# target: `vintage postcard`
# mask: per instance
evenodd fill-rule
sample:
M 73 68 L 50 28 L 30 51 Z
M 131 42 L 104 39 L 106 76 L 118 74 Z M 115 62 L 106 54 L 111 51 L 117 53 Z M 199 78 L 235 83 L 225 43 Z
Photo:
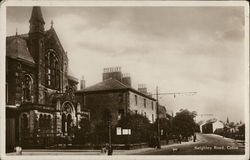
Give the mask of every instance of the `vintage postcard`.
M 6 1 L 1 4 L 1 111 L 1 159 L 8 159 L 118 159 L 249 159 L 249 8 L 247 2 L 220 1 L 216 2 L 201 1 L 51 1 Z

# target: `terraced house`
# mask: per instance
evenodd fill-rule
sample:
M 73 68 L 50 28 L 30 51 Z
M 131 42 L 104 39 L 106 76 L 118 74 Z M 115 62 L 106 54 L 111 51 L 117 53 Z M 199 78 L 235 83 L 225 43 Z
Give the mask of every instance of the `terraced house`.
M 138 90 L 132 88 L 131 82 L 131 78 L 127 75 L 122 73 L 120 67 L 114 67 L 112 68 L 105 68 L 102 77 L 103 77 L 103 81 L 78 91 L 76 91 L 76 95 L 83 105 L 83 107 L 89 109 L 91 114 L 91 118 L 90 119 L 92 124 L 98 124 L 102 119 L 102 118 L 106 112 L 110 112 L 112 119 L 112 125 L 116 124 L 118 120 L 125 116 L 129 113 L 140 114 L 147 117 L 151 123 L 155 122 L 156 118 L 157 118 L 156 113 L 157 110 L 156 105 L 156 99 L 149 95 L 145 86 L 140 84 Z

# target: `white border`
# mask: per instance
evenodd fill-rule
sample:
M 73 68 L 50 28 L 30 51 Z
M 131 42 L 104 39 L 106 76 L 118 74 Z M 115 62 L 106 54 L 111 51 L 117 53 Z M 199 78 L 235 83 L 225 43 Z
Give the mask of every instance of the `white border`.
M 249 98 L 249 5 L 247 1 L 58 1 L 40 1 L 36 0 L 22 1 L 6 1 L 1 3 L 1 7 L 0 14 L 1 12 L 0 23 L 0 62 L 0 85 L 1 83 L 0 98 L 0 119 L 1 117 L 0 130 L 1 135 L 0 142 L 0 151 L 1 153 L 0 158 L 5 159 L 22 159 L 27 160 L 36 158 L 37 159 L 72 159 L 72 160 L 81 158 L 93 160 L 98 159 L 144 159 L 171 159 L 175 160 L 178 159 L 186 159 L 191 160 L 196 159 L 203 160 L 232 159 L 236 160 L 249 159 Z M 5 70 L 1 68 L 5 68 L 5 63 L 6 35 L 6 6 L 33 6 L 35 5 L 40 6 L 80 6 L 144 6 L 150 7 L 151 6 L 226 6 L 241 6 L 245 7 L 245 72 L 245 105 L 245 113 L 246 135 L 245 155 L 197 155 L 157 156 L 126 156 L 122 155 L 104 156 L 90 156 L 82 155 L 84 156 L 68 155 L 60 156 L 56 155 L 50 156 L 6 156 L 5 151 L 5 86 Z

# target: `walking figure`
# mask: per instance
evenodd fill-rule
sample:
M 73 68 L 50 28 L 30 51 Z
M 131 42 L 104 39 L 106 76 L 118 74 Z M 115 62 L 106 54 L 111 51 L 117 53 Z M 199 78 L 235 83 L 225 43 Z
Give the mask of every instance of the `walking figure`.
M 180 134 L 179 133 L 178 140 L 181 145 L 182 138 L 182 135 Z

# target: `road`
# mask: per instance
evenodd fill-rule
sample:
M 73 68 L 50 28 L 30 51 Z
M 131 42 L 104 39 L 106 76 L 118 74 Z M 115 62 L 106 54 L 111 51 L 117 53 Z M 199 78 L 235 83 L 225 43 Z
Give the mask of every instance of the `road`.
M 195 142 L 189 141 L 191 142 L 183 142 L 180 144 L 174 144 L 162 146 L 162 149 L 144 148 L 132 150 L 114 150 L 113 154 L 116 155 L 243 155 L 244 153 L 244 149 L 243 144 L 237 143 L 233 140 L 228 138 L 224 138 L 218 135 L 210 134 L 203 134 L 197 133 L 197 141 Z M 26 149 L 27 150 L 23 150 L 23 155 L 79 155 L 105 155 L 100 152 L 100 150 L 84 150 L 80 149 L 76 150 L 61 150 L 31 149 L 30 150 Z M 11 153 L 6 154 L 8 155 L 17 155 L 15 154 L 17 153 L 13 152 Z M 173 148 L 178 148 L 178 151 L 173 152 Z
M 230 155 L 234 154 L 238 155 L 240 154 L 244 154 L 244 148 L 242 144 L 237 143 L 233 140 L 228 138 L 224 138 L 218 135 L 210 134 L 202 134 L 198 133 L 197 136 L 197 142 L 189 142 L 167 146 L 162 147 L 162 149 L 158 150 L 152 150 L 133 154 L 136 155 L 213 155 L 211 154 L 219 155 L 230 154 Z M 175 151 L 173 151 L 173 148 L 175 148 Z M 178 148 L 178 151 L 176 151 L 176 148 Z

